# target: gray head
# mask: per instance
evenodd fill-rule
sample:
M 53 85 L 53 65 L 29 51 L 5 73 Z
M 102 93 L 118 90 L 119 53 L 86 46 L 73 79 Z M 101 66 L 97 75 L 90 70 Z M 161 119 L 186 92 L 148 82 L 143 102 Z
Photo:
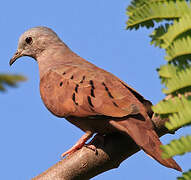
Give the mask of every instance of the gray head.
M 34 58 L 34 59 L 50 45 L 53 43 L 56 43 L 61 42 L 61 41 L 55 32 L 50 29 L 51 28 L 43 27 L 35 27 L 28 30 L 21 35 L 18 42 L 18 47 L 16 52 L 10 61 L 10 65 L 11 65 L 20 57 L 25 56 L 29 56 Z

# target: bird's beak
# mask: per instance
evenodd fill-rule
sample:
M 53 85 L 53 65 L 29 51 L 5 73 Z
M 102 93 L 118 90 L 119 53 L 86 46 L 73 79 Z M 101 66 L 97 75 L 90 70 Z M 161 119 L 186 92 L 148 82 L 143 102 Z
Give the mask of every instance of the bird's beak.
M 10 65 L 10 66 L 19 58 L 23 56 L 21 52 L 22 51 L 18 51 L 18 49 L 11 59 L 9 63 Z

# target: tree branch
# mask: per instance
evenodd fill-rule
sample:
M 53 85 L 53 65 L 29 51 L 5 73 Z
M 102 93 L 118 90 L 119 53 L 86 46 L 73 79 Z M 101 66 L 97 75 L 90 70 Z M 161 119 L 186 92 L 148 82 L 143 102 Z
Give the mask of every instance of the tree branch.
M 91 144 L 97 148 L 97 153 L 88 147 L 84 147 L 79 150 L 68 157 L 60 161 L 41 174 L 31 180 L 87 180 L 101 173 L 117 167 L 121 164 L 120 163 L 140 150 L 140 149 L 134 142 L 131 138 L 120 134 L 109 134 L 104 137 L 104 145 L 99 138 L 94 138 Z M 165 134 L 170 133 L 164 126 L 164 123 L 169 119 L 162 119 L 159 117 L 153 116 L 152 121 L 154 125 L 155 130 L 160 137 Z M 122 146 L 124 148 L 118 148 Z

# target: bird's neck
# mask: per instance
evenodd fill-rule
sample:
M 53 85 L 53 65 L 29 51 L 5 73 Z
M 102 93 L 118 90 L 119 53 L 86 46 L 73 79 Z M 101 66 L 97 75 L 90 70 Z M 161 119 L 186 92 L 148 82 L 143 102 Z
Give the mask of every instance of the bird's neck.
M 42 78 L 44 74 L 50 70 L 63 65 L 67 64 L 70 58 L 67 57 L 73 53 L 67 46 L 61 45 L 54 45 L 45 50 L 36 58 L 39 66 L 40 79 Z

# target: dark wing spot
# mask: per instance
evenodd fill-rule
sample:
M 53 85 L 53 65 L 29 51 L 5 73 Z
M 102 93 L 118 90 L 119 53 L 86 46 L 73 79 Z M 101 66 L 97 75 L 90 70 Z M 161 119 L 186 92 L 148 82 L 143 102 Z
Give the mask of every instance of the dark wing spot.
M 79 104 L 77 103 L 75 97 L 75 93 L 73 93 L 72 98 L 73 102 L 77 105 Z
M 65 72 L 61 73 L 64 75 L 67 73 Z
M 87 96 L 88 102 L 91 107 L 94 107 L 92 103 L 91 98 L 90 96 Z
M 114 102 L 113 101 L 113 105 L 117 107 L 120 107 Z
M 109 91 L 108 92 L 109 97 L 114 98 Z
M 60 88 L 63 84 L 63 82 L 60 82 Z
M 76 83 L 75 92 L 78 93 L 78 89 L 79 85 L 77 84 Z
M 93 89 L 95 89 L 94 85 L 93 80 L 91 80 L 89 81 L 92 88 Z
M 108 88 L 104 82 L 102 84 L 105 88 L 106 92 L 107 90 L 108 95 L 110 98 L 114 98 L 110 92 Z
M 75 78 L 74 77 L 73 74 L 70 78 L 71 79 Z
M 95 89 L 91 88 L 91 96 L 94 97 L 95 97 L 94 90 Z
M 91 79 L 89 82 L 91 86 L 91 96 L 94 97 L 95 97 L 94 91 L 95 87 L 93 81 Z
M 83 83 L 84 79 L 85 81 L 85 76 L 83 76 L 81 81 L 79 82 L 82 83 Z
M 102 84 L 105 88 L 107 92 L 108 90 L 108 89 L 104 82 Z

